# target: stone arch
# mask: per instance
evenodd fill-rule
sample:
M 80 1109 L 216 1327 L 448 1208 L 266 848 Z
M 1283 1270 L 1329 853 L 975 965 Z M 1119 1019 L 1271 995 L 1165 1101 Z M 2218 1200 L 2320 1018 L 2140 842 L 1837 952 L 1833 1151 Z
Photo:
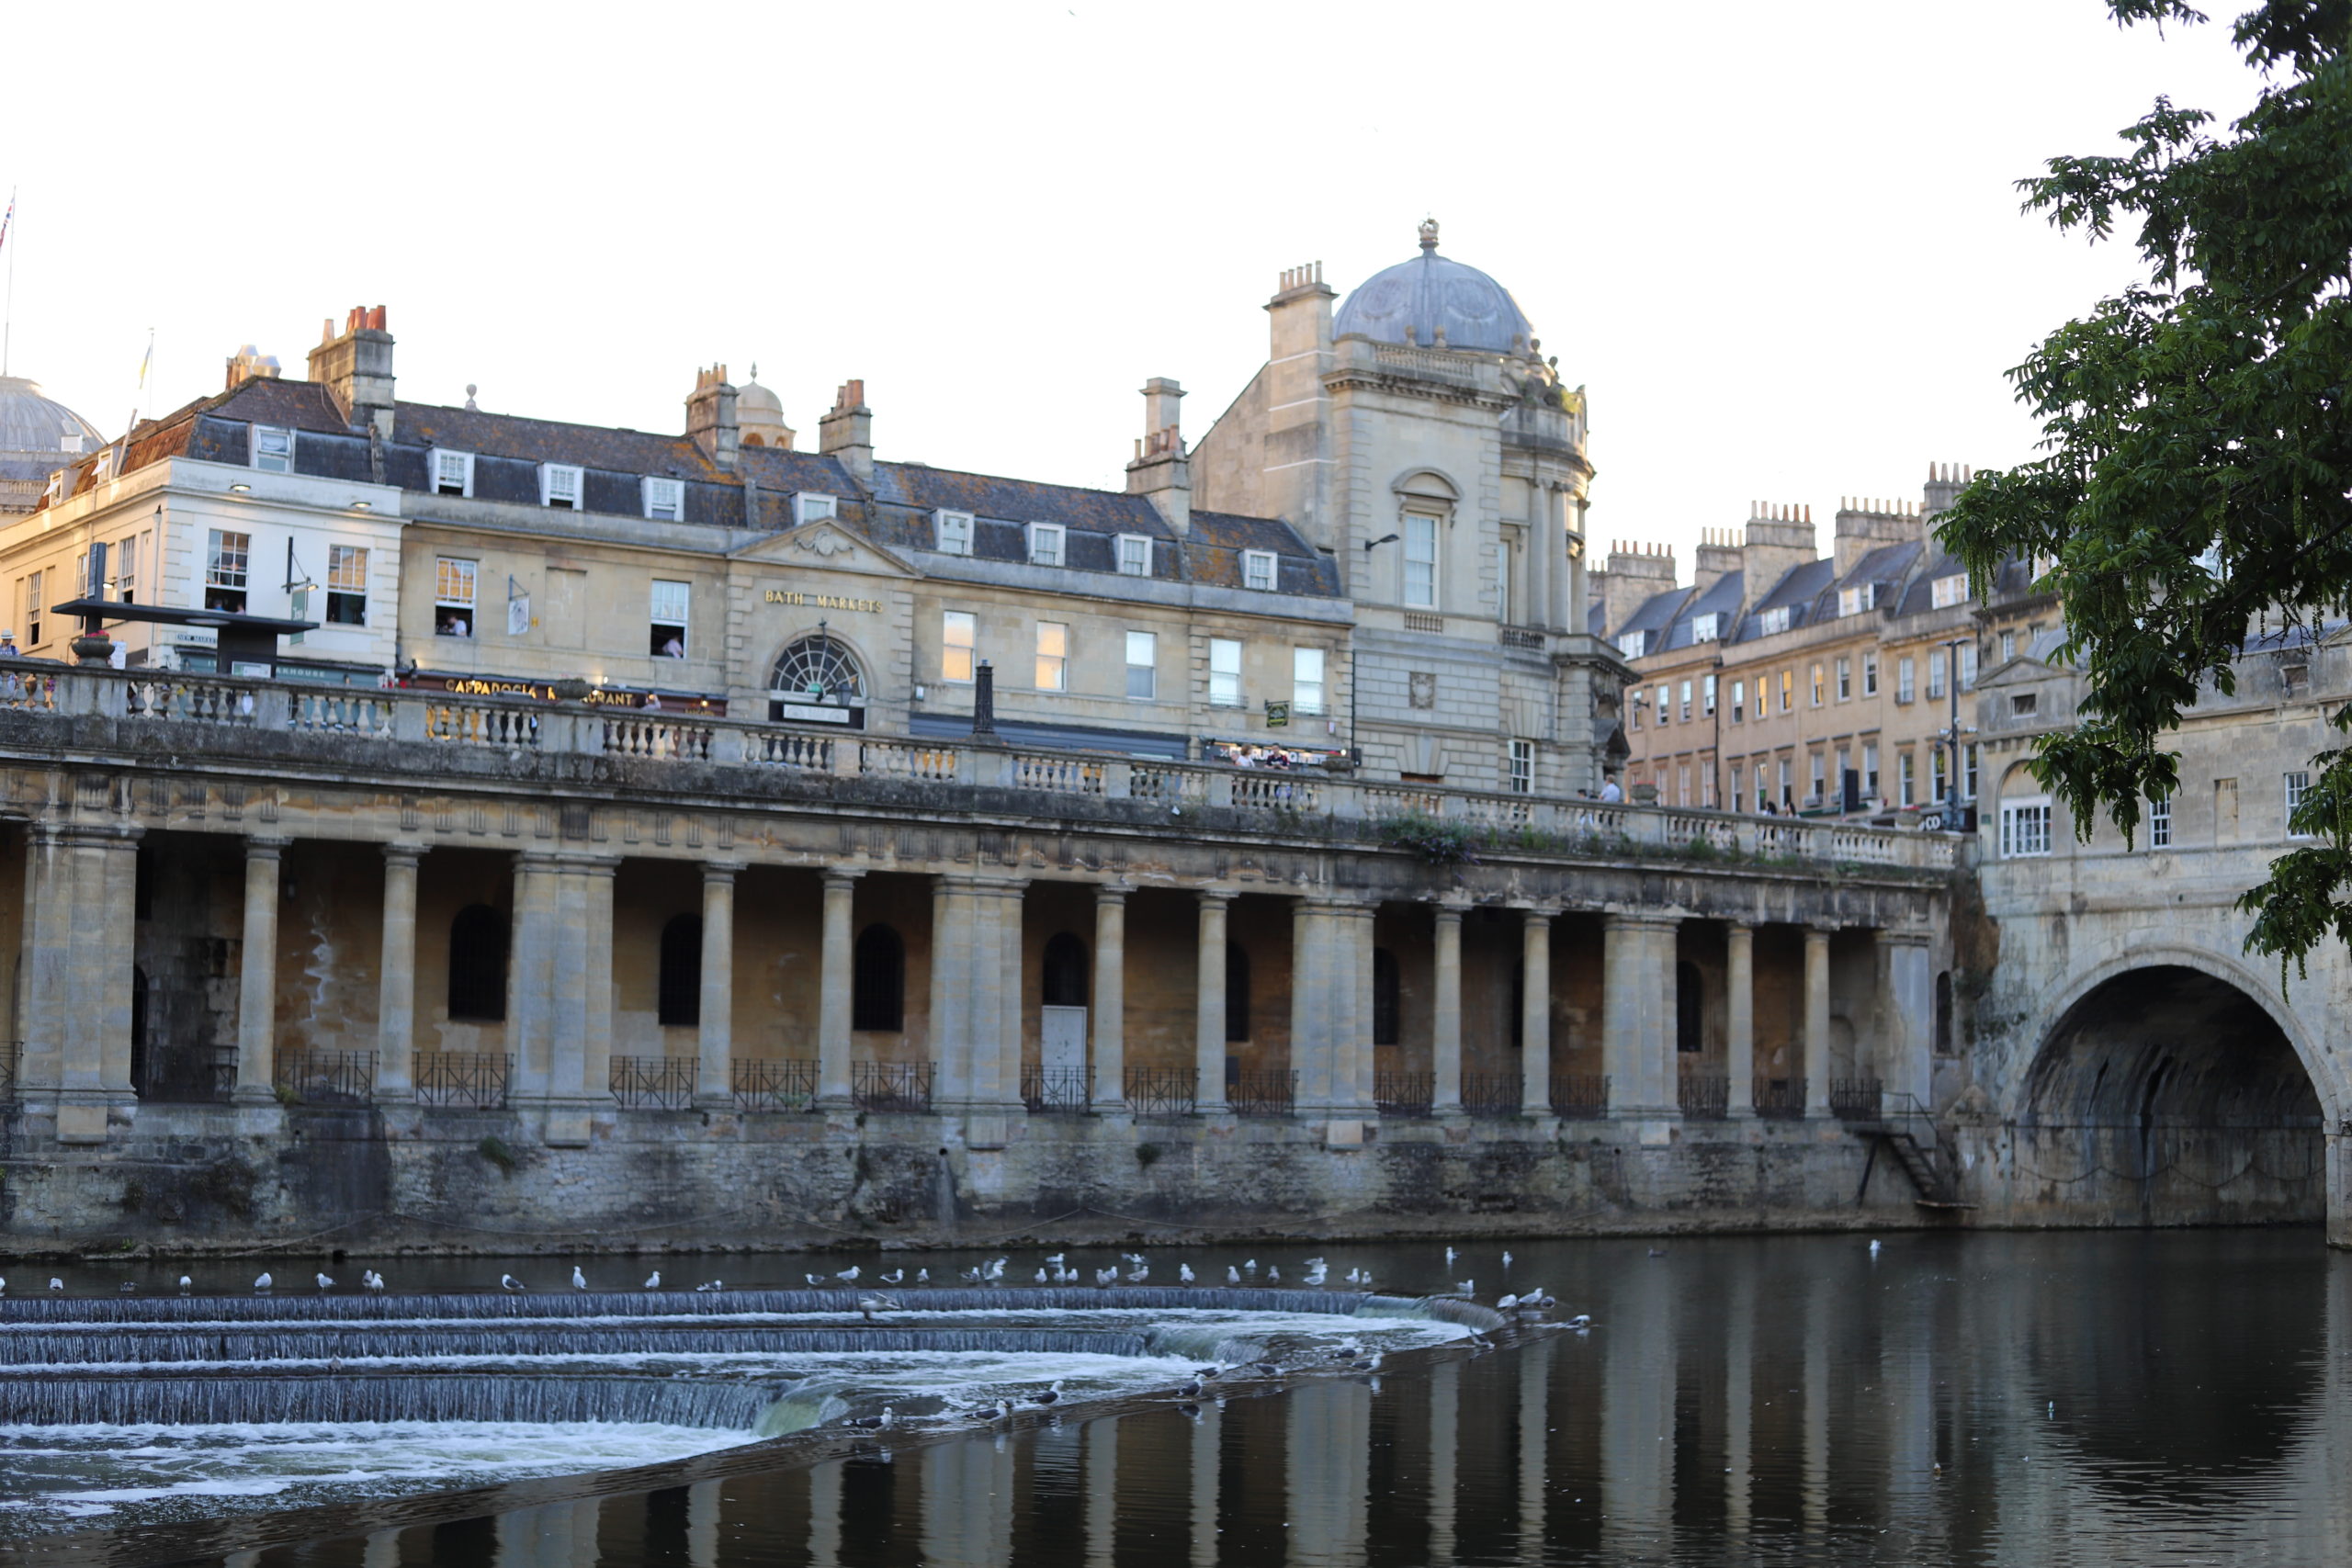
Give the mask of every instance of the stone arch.
M 1411 500 L 1442 503 L 1449 511 L 1459 505 L 1465 492 L 1464 487 L 1442 469 L 1426 466 L 1418 466 L 1401 472 L 1392 480 L 1391 491 L 1400 504 Z

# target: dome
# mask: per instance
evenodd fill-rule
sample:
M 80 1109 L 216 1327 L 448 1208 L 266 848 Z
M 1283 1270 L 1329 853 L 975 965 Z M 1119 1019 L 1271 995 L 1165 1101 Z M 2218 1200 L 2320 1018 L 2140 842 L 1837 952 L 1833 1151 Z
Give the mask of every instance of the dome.
M 756 381 L 756 363 L 752 367 L 752 378 L 737 388 L 736 408 L 739 429 L 744 444 L 791 449 L 795 434 L 784 420 L 782 400 L 774 391 Z
M 97 449 L 104 442 L 99 431 L 69 408 L 46 397 L 37 383 L 24 377 L 0 377 L 0 461 L 13 471 L 22 465 L 33 465 L 43 478 L 73 457 Z
M 1421 255 L 1381 271 L 1350 293 L 1334 320 L 1334 335 L 1360 334 L 1379 342 L 1432 346 L 1441 329 L 1448 349 L 1526 353 L 1533 332 L 1508 289 L 1484 272 L 1438 254 L 1437 222 L 1426 220 L 1420 226 Z

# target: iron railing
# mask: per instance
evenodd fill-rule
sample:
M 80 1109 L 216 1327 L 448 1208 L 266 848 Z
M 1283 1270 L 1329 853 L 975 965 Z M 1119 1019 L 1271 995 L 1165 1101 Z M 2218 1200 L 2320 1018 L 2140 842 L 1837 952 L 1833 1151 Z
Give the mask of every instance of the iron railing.
M 818 1063 L 810 1060 L 735 1059 L 730 1064 L 730 1092 L 737 1109 L 745 1111 L 797 1111 L 808 1110 L 816 1096 Z
M 1829 1097 L 1829 1106 L 1834 1114 L 1842 1119 L 1876 1120 L 1883 1114 L 1883 1081 L 1877 1078 L 1831 1079 Z
M 612 1096 L 622 1108 L 684 1110 L 692 1105 L 696 1082 L 698 1060 L 691 1056 L 642 1056 L 615 1055 L 609 1059 L 608 1084 Z
M 496 1109 L 507 1104 L 513 1058 L 510 1055 L 491 1053 L 423 1052 L 413 1057 L 415 1095 L 419 1104 Z
M 1125 1097 L 1132 1112 L 1137 1115 L 1190 1115 L 1197 1109 L 1197 1071 L 1191 1068 L 1149 1068 L 1129 1067 L 1125 1072 Z
M 1033 1113 L 1083 1114 L 1090 1109 L 1091 1095 L 1091 1070 L 1084 1067 L 1046 1068 L 1040 1066 L 1025 1066 L 1022 1068 L 1020 1093 L 1026 1109 Z
M 1432 1113 L 1436 1084 L 1436 1074 L 1396 1071 L 1375 1071 L 1374 1097 L 1376 1111 L 1383 1116 L 1424 1117 Z
M 366 1105 L 372 1100 L 375 1082 L 377 1054 L 374 1050 L 308 1050 L 277 1052 L 273 1064 L 273 1082 L 282 1096 L 307 1106 Z
M 1489 1118 L 1517 1115 L 1521 1111 L 1522 1081 L 1518 1073 L 1466 1073 L 1462 1076 L 1461 1097 L 1463 1108 L 1470 1116 Z
M 1753 1085 L 1753 1104 L 1756 1114 L 1766 1117 L 1793 1118 L 1803 1116 L 1804 1109 L 1804 1086 L 1802 1078 L 1775 1078 L 1757 1077 Z
M 857 1109 L 867 1111 L 922 1112 L 930 1110 L 935 1063 L 853 1063 L 852 1095 Z
M 1600 1118 L 1607 1114 L 1610 1079 L 1606 1074 L 1553 1075 L 1550 1083 L 1550 1103 L 1555 1113 L 1562 1117 L 1579 1118 Z
M 1728 1115 L 1729 1080 L 1728 1076 L 1684 1073 L 1678 1078 L 1678 1103 L 1683 1114 L 1690 1118 L 1720 1119 Z
M 1297 1072 L 1288 1070 L 1241 1071 L 1227 1079 L 1227 1107 L 1237 1116 L 1287 1117 L 1295 1111 Z
M 216 1045 L 149 1051 L 135 1081 L 134 1089 L 141 1100 L 158 1103 L 227 1103 L 232 1099 L 237 1071 L 235 1047 Z

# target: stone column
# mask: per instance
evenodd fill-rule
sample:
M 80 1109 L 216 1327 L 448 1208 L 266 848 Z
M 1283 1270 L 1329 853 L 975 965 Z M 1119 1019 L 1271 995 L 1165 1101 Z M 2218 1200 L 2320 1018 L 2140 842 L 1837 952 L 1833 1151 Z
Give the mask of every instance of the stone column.
M 1197 1110 L 1202 1114 L 1222 1113 L 1227 1110 L 1225 1067 L 1227 1051 L 1226 973 L 1228 909 L 1232 896 L 1213 889 L 1198 893 L 1195 1046 Z
M 1347 1054 L 1353 1068 L 1347 1109 L 1355 1117 L 1371 1117 L 1374 1112 L 1375 1053 L 1373 1044 L 1374 998 L 1375 905 L 1350 907 L 1345 912 L 1343 950 L 1351 957 L 1354 970 Z
M 1522 1113 L 1543 1118 L 1550 1114 L 1549 1098 L 1552 1052 L 1550 959 L 1553 916 L 1546 911 L 1528 910 L 1522 915 L 1522 998 L 1521 1026 L 1521 1109 Z
M 1728 923 L 1726 932 L 1726 1001 L 1727 1115 L 1733 1119 L 1753 1115 L 1754 1034 L 1753 926 L 1736 920 Z
M 1547 627 L 1552 626 L 1553 583 L 1549 541 L 1552 526 L 1549 486 L 1538 486 L 1532 493 L 1525 536 L 1526 547 L 1524 577 L 1526 610 L 1519 624 Z M 1511 620 L 1506 604 L 1501 619 Z
M 233 1099 L 238 1105 L 265 1106 L 276 1104 L 274 1062 L 276 968 L 281 854 L 288 840 L 255 836 L 246 840 L 243 935 L 240 966 L 237 1073 Z
M 1548 569 L 1550 624 L 1560 632 L 1581 633 L 1587 630 L 1581 610 L 1582 596 L 1573 580 L 1575 570 L 1567 549 L 1568 509 L 1566 490 L 1559 485 L 1551 486 L 1545 494 L 1547 520 L 1545 537 Z
M 1329 1023 L 1326 989 L 1329 980 L 1322 908 L 1309 899 L 1301 897 L 1293 902 L 1290 1032 L 1290 1065 L 1297 1077 L 1296 1111 L 1318 1115 L 1328 1111 L 1333 1102 Z
M 967 1112 L 966 1137 L 976 1147 L 1000 1146 L 1004 1134 L 1001 1116 L 1017 1104 L 1022 994 L 1021 912 L 1023 884 L 955 874 L 942 876 L 934 900 L 933 1037 L 939 1051 L 939 1076 L 933 1107 Z
M 413 1071 L 417 885 L 423 846 L 395 843 L 383 846 L 384 885 L 380 952 L 377 1056 L 374 1098 L 379 1103 L 401 1103 L 413 1100 Z
M 1829 1036 L 1831 928 L 1809 924 L 1804 932 L 1804 1115 L 1810 1118 L 1829 1115 L 1830 1055 Z
M 1462 1113 L 1461 926 L 1464 910 L 1458 905 L 1442 904 L 1434 911 L 1434 942 L 1432 1064 L 1435 1078 L 1433 1111 L 1439 1116 Z
M 734 890 L 741 863 L 713 861 L 704 865 L 695 1103 L 705 1108 L 719 1108 L 732 1105 L 732 1034 Z
M 1582 542 L 1577 549 L 1568 553 L 1566 614 L 1563 630 L 1583 634 L 1588 626 L 1587 603 L 1586 551 L 1590 536 L 1586 527 L 1586 507 L 1582 502 L 1570 500 L 1564 490 L 1563 494 L 1565 522 L 1562 540 L 1563 549 L 1566 548 L 1566 527 L 1572 525 Z
M 1124 1033 L 1125 1006 L 1125 919 L 1127 887 L 1105 885 L 1097 887 L 1095 897 L 1094 970 L 1090 1021 L 1092 1043 L 1091 1107 L 1113 1115 L 1125 1113 Z
M 851 1061 L 854 985 L 854 896 L 857 872 L 829 869 L 821 874 L 822 915 L 817 1056 L 816 1100 L 820 1107 L 846 1109 L 852 1102 Z M 937 1020 L 933 1018 L 933 1037 L 936 1041 Z
M 1888 1109 L 1897 1111 L 1929 1108 L 1933 1099 L 1932 1021 L 1934 1005 L 1931 954 L 1927 932 L 1881 930 L 1878 933 L 1878 970 L 1884 987 L 1880 1008 L 1883 1034 L 1880 1066 Z
M 135 1114 L 136 1098 L 130 1081 L 138 829 L 122 825 L 90 827 L 34 823 L 28 830 L 25 919 L 18 992 L 23 1044 L 19 1083 L 28 1101 L 54 1098 L 58 1140 L 66 1144 L 103 1144 L 112 1117 Z
M 1603 1056 L 1608 1075 L 1609 1113 L 1653 1119 L 1679 1114 L 1674 1056 L 1672 980 L 1675 919 L 1611 913 L 1604 920 Z
M 617 858 L 526 852 L 515 856 L 515 937 L 512 948 L 507 1038 L 517 1043 L 517 1075 L 525 1099 L 545 1106 L 544 1140 L 555 1147 L 584 1145 L 595 1113 L 609 1109 L 612 1027 L 612 921 Z

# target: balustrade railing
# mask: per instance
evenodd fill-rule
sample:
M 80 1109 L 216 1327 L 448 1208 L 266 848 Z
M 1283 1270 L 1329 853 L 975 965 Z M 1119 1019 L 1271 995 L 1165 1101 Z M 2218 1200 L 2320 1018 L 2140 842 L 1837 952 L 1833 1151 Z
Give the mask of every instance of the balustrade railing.
M 289 694 L 288 729 L 300 732 L 347 735 L 371 739 L 388 739 L 392 731 L 394 701 L 388 694 L 367 688 L 331 687 L 315 689 L 297 688 Z
M 1136 763 L 1130 769 L 1129 798 L 1152 804 L 1175 806 L 1202 803 L 1207 799 L 1208 773 L 1193 768 Z
M 427 702 L 424 733 L 428 739 L 455 745 L 480 746 L 503 750 L 536 749 L 540 745 L 541 717 L 535 710 L 490 705 Z
M 711 758 L 713 733 L 710 725 L 630 715 L 605 716 L 601 723 L 601 750 L 606 754 L 665 761 L 707 761 Z
M 1125 1072 L 1125 1098 L 1131 1111 L 1137 1116 L 1190 1115 L 1197 1109 L 1197 1071 L 1188 1068 L 1157 1068 L 1129 1067 Z
M 40 671 L 9 669 L 0 671 L 0 709 L 33 712 L 51 712 L 56 706 L 56 681 L 55 676 Z
M 1804 1108 L 1804 1086 L 1802 1078 L 1777 1078 L 1757 1077 L 1753 1085 L 1753 1107 L 1758 1116 L 1780 1118 L 1802 1117 Z
M 1322 782 L 1300 773 L 1246 769 L 1235 772 L 1231 785 L 1231 801 L 1236 807 L 1309 813 L 1321 810 Z
M 934 1069 L 933 1063 L 893 1063 L 853 1062 L 852 1095 L 857 1109 L 872 1111 L 927 1111 L 931 1107 Z
M 1020 1095 L 1031 1113 L 1082 1114 L 1089 1110 L 1091 1099 L 1091 1070 L 1068 1067 L 1047 1068 L 1026 1065 L 1022 1068 Z
M 1685 1072 L 1678 1079 L 1678 1103 L 1685 1117 L 1706 1119 L 1719 1119 L 1727 1115 L 1729 1100 L 1729 1077 L 1725 1076 Z
M 369 1103 L 375 1088 L 377 1053 L 372 1050 L 307 1049 L 277 1052 L 273 1062 L 274 1086 L 284 1097 L 307 1106 L 358 1106 Z
M 1105 786 L 1106 765 L 1101 761 L 1063 753 L 1017 753 L 1013 759 L 1013 782 L 1016 787 L 1042 792 L 1102 795 Z
M 1227 1105 L 1236 1116 L 1259 1117 L 1287 1117 L 1295 1112 L 1298 1073 L 1283 1070 L 1243 1071 L 1227 1078 Z
M 1829 1093 L 1829 1108 L 1836 1116 L 1845 1119 L 1874 1120 L 1881 1116 L 1883 1103 L 1883 1081 L 1874 1077 L 1831 1079 Z
M 837 740 L 833 735 L 768 729 L 755 731 L 746 750 L 746 760 L 754 764 L 828 773 L 834 770 Z
M 1464 1073 L 1462 1077 L 1461 1099 L 1464 1110 L 1472 1116 L 1487 1118 L 1514 1115 L 1521 1111 L 1523 1086 L 1518 1073 Z
M 692 1105 L 697 1073 L 697 1061 L 695 1057 L 614 1055 L 608 1061 L 608 1086 L 614 1100 L 625 1109 L 686 1109 Z
M 1375 1071 L 1374 1097 L 1375 1110 L 1383 1116 L 1425 1117 L 1432 1114 L 1435 1098 L 1436 1074 L 1403 1071 Z
M 748 1112 L 799 1111 L 808 1110 L 816 1100 L 818 1063 L 810 1060 L 734 1058 L 730 1064 L 730 1094 L 737 1110 Z
M 1590 1119 L 1603 1117 L 1607 1113 L 1610 1078 L 1607 1074 L 1553 1075 L 1550 1083 L 1550 1103 L 1555 1113 L 1565 1118 Z
M 868 739 L 860 741 L 860 773 L 866 775 L 937 782 L 955 782 L 961 753 L 952 747 Z
M 254 687 L 250 682 L 220 681 L 180 674 L 136 675 L 125 682 L 124 713 L 130 717 L 245 726 L 254 724 L 256 706 Z
M 419 1104 L 498 1110 L 505 1106 L 508 1098 L 513 1057 L 505 1053 L 419 1052 L 413 1058 L 414 1094 Z

